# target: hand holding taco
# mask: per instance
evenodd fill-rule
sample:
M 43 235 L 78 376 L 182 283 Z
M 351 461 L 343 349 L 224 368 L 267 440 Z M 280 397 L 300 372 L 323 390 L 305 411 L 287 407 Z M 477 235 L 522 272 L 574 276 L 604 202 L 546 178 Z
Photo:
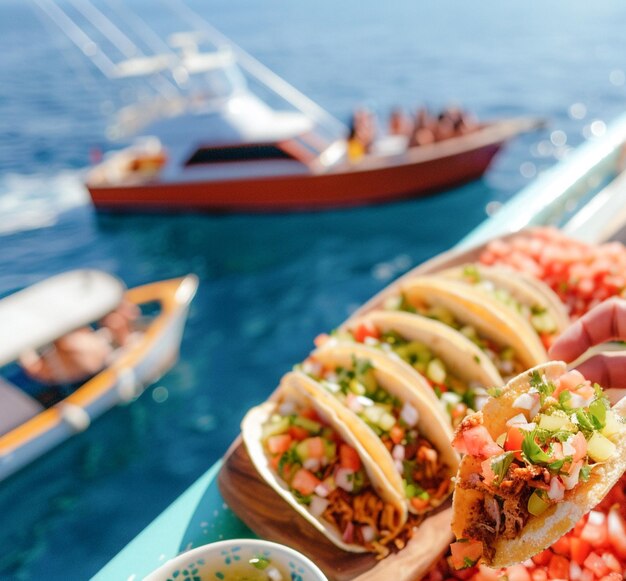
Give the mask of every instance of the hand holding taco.
M 473 565 L 478 559 L 489 566 L 502 567 L 521 562 L 549 546 L 574 526 L 579 519 L 597 505 L 626 470 L 626 426 L 621 415 L 626 414 L 626 402 L 622 401 L 612 408 L 601 387 L 593 384 L 576 371 L 568 371 L 563 362 L 554 362 L 538 366 L 513 379 L 503 388 L 494 392 L 482 411 L 467 417 L 458 428 L 453 443 L 458 452 L 465 454 L 459 469 L 453 503 L 452 529 L 458 541 L 451 548 L 457 568 Z

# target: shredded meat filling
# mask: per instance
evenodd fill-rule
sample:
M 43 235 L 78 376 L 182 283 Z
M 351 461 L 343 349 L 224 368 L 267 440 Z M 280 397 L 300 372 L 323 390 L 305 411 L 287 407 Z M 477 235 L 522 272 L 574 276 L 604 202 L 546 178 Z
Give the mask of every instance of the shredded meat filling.
M 476 473 L 472 474 L 459 485 L 464 488 L 477 490 L 483 494 L 482 499 L 476 501 L 470 508 L 471 513 L 469 520 L 472 524 L 464 530 L 463 536 L 483 542 L 484 555 L 491 559 L 495 553 L 495 541 L 499 538 L 510 539 L 517 538 L 528 520 L 529 516 L 527 508 L 528 499 L 532 493 L 532 487 L 540 487 L 545 484 L 547 469 L 539 467 L 521 467 L 512 465 L 499 486 L 486 484 L 481 476 Z
M 416 518 L 411 518 L 402 526 L 399 511 L 391 503 L 385 503 L 372 489 L 367 489 L 355 495 L 338 488 L 328 495 L 329 504 L 322 516 L 342 534 L 352 525 L 354 530 L 353 538 L 355 542 L 376 553 L 379 558 L 385 557 L 393 550 L 401 550 L 412 535 L 414 527 L 419 523 L 420 519 Z M 370 526 L 376 531 L 379 538 L 373 541 L 366 542 L 363 536 L 362 526 Z

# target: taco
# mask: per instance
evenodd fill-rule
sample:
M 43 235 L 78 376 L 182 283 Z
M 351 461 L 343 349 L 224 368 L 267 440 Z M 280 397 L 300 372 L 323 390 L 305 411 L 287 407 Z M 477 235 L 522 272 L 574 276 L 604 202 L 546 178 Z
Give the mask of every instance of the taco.
M 350 340 L 380 349 L 391 356 L 398 358 L 417 372 L 428 384 L 444 409 L 451 424 L 455 427 L 467 413 L 479 410 L 487 396 L 487 389 L 494 386 L 501 386 L 504 382 L 489 357 L 462 334 L 442 323 L 419 315 L 404 312 L 374 311 L 349 322 L 333 335 L 340 340 Z
M 467 264 L 442 271 L 437 275 L 461 281 L 487 294 L 522 316 L 528 323 L 541 340 L 545 348 L 549 348 L 556 337 L 569 326 L 570 322 L 565 307 L 556 294 L 545 283 L 528 275 L 502 267 L 492 267 L 475 264 Z
M 389 485 L 383 472 L 366 452 L 365 448 L 333 408 L 321 400 L 313 398 L 294 381 L 293 374 L 287 374 L 270 401 L 251 409 L 242 420 L 242 437 L 248 453 L 255 467 L 263 479 L 302 516 L 339 548 L 352 552 L 374 552 L 382 556 L 397 548 L 402 548 L 410 535 L 412 527 L 407 518 L 407 508 L 401 495 Z
M 470 566 L 480 557 L 488 566 L 501 567 L 521 562 L 548 547 L 573 527 L 581 517 L 599 503 L 626 470 L 626 426 L 621 417 L 626 411 L 624 402 L 612 409 L 601 387 L 590 383 L 577 371 L 568 371 L 563 362 L 551 362 L 534 368 L 510 381 L 496 396 L 488 400 L 482 411 L 467 417 L 458 429 L 453 443 L 458 452 L 465 454 L 458 472 L 454 496 L 452 529 L 458 540 L 452 547 L 456 566 Z
M 440 505 L 451 494 L 453 477 L 458 466 L 458 457 L 450 445 L 452 430 L 433 392 L 418 374 L 406 372 L 398 363 L 388 358 L 381 351 L 362 345 L 329 342 L 312 353 L 302 366 L 303 374 L 299 375 L 300 383 L 311 396 L 327 402 L 328 407 L 335 409 L 338 416 L 353 432 L 374 462 L 381 468 L 394 490 L 404 498 L 411 513 L 423 514 Z
M 546 351 L 526 320 L 501 304 L 463 283 L 436 276 L 424 276 L 408 280 L 399 285 L 394 296 L 387 297 L 382 307 L 387 310 L 400 310 L 419 314 L 439 321 L 459 331 L 482 349 L 491 359 L 501 376 L 506 380 L 533 366 L 546 361 L 547 357 Z

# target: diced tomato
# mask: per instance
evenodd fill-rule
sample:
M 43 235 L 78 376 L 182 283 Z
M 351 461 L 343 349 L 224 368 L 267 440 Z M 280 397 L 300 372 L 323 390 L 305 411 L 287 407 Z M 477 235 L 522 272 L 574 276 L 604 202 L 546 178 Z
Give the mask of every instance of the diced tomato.
M 568 559 L 561 555 L 553 554 L 553 555 L 548 566 L 548 574 L 549 578 L 554 579 L 568 579 L 569 575 L 569 563 Z
M 541 567 L 543 568 L 532 570 L 531 575 L 532 581 L 547 581 L 548 577 L 548 574 L 545 568 Z
M 360 324 L 353 332 L 353 336 L 355 340 L 360 343 L 363 343 L 367 337 L 371 337 L 377 339 L 381 337 L 380 331 L 372 324 Z
M 450 561 L 454 569 L 462 569 L 467 568 L 470 563 L 473 564 L 479 560 L 483 553 L 483 544 L 479 541 L 465 541 L 461 542 L 455 542 L 450 545 L 451 556 Z
M 405 435 L 405 431 L 402 427 L 396 424 L 390 429 L 390 438 L 394 444 L 399 444 L 403 439 Z
M 570 442 L 575 451 L 573 458 L 574 461 L 582 460 L 586 456 L 587 450 L 587 442 L 582 432 L 578 432 L 572 439 Z
M 461 432 L 464 446 L 469 455 L 482 458 L 487 458 L 502 453 L 502 448 L 495 443 L 485 426 L 479 425 Z
M 294 475 L 291 483 L 291 487 L 303 495 L 307 495 L 312 494 L 314 490 L 321 482 L 313 473 L 306 469 L 300 468 Z
M 277 454 L 279 455 L 286 451 L 290 448 L 292 441 L 292 437 L 288 434 L 280 434 L 278 435 L 270 436 L 267 441 L 268 452 L 273 455 Z
M 589 542 L 576 536 L 572 535 L 570 541 L 570 545 L 571 559 L 576 563 L 581 566 L 583 565 L 585 560 L 589 554 L 591 550 L 591 546 Z
M 532 581 L 530 574 L 524 565 L 519 564 L 512 566 L 506 568 L 506 574 L 508 581 Z
M 318 422 L 323 423 L 315 409 L 311 408 L 301 410 L 300 414 L 302 417 Z
M 570 538 L 566 535 L 559 539 L 551 545 L 551 549 L 556 553 L 564 556 L 570 558 Z
M 314 338 L 314 345 L 319 348 L 320 347 L 326 343 L 330 338 L 330 336 L 329 335 L 325 333 L 321 333 Z
M 501 577 L 500 571 L 493 569 L 489 568 L 483 565 L 479 565 L 478 570 L 474 577 L 474 581 L 499 581 Z
M 589 569 L 585 568 L 582 572 L 579 581 L 594 581 L 595 577 L 594 572 Z
M 596 548 L 604 546 L 608 539 L 608 531 L 606 519 L 602 523 L 597 524 L 588 520 L 581 532 L 581 539 L 589 542 L 592 547 Z M 602 516 L 605 516 L 601 513 L 598 513 Z
M 278 466 L 280 461 L 281 455 L 277 455 L 270 458 L 269 463 L 273 470 L 278 471 Z
M 429 504 L 430 504 L 428 500 L 420 498 L 421 497 L 414 497 L 410 499 L 410 503 L 411 505 L 414 509 L 419 511 L 428 508 Z
M 347 469 L 352 470 L 356 472 L 361 468 L 361 461 L 358 454 L 356 450 L 350 446 L 344 443 L 340 445 L 339 454 L 340 466 Z
M 319 459 L 325 457 L 325 448 L 324 443 L 321 437 L 313 437 L 306 440 L 307 453 L 310 458 Z
M 612 553 L 608 552 L 604 552 L 601 556 L 605 562 L 610 571 L 615 572 L 621 572 L 622 568 L 619 561 Z
M 547 549 L 533 556 L 532 559 L 534 563 L 541 566 L 546 565 L 549 563 L 553 553 L 550 549 Z
M 507 451 L 514 451 L 519 452 L 515 454 L 516 458 L 520 460 L 522 459 L 521 450 L 523 440 L 527 433 L 517 427 L 513 426 L 509 428 L 504 445 L 504 449 Z
M 621 573 L 615 572 L 613 572 L 603 577 L 598 581 L 623 581 L 624 578 Z
M 299 426 L 293 425 L 289 427 L 288 432 L 289 436 L 294 440 L 299 441 L 303 440 L 309 437 L 309 433 L 306 429 Z
M 610 571 L 610 569 L 605 561 L 599 554 L 595 552 L 591 552 L 588 556 L 584 563 L 584 566 L 593 572 L 596 577 L 601 577 L 608 574 Z

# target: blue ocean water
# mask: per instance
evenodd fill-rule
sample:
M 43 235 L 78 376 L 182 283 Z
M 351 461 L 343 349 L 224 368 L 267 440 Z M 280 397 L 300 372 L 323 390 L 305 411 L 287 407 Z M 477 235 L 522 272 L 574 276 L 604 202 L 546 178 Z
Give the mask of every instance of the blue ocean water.
M 532 114 L 544 116 L 551 122 L 547 130 L 517 139 L 504 150 L 483 180 L 432 198 L 349 210 L 307 214 L 251 215 L 100 216 L 94 213 L 80 179 L 92 147 L 108 147 L 104 132 L 113 108 L 134 98 L 103 78 L 38 12 L 34 1 L 3 0 L 0 9 L 0 296 L 58 272 L 77 267 L 93 267 L 115 272 L 130 285 L 196 272 L 201 284 L 191 310 L 178 365 L 134 404 L 113 410 L 80 435 L 0 485 L 0 579 L 84 579 L 92 576 L 226 450 L 246 409 L 265 398 L 283 374 L 308 353 L 315 336 L 336 326 L 357 306 L 399 274 L 452 245 L 486 217 L 487 208 L 506 200 L 534 177 L 622 111 L 626 94 L 625 8 L 618 0 L 505 3 L 491 0 L 471 4 L 460 0 L 375 2 L 354 0 L 305 2 L 233 0 L 190 1 L 189 5 L 272 69 L 344 121 L 356 104 L 367 104 L 383 116 L 398 103 L 410 110 L 423 102 L 435 108 L 451 102 L 461 103 L 483 118 Z M 129 8 L 161 32 L 172 21 L 168 2 L 108 0 L 97 4 L 123 14 Z

